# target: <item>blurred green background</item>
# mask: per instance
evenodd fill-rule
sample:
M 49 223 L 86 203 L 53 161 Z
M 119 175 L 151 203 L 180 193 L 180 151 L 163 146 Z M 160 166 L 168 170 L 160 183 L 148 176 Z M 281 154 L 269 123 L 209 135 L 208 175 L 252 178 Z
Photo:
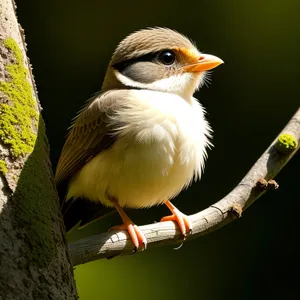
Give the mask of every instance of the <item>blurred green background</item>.
M 49 1 L 27 0 L 17 0 L 19 21 L 25 29 L 28 52 L 32 63 L 51 147 L 51 159 L 55 167 L 67 128 L 72 118 L 87 98 L 99 90 L 111 54 L 119 41 L 132 31 L 149 26 L 166 26 L 177 30 L 192 38 L 203 52 L 217 55 L 226 62 L 212 73 L 212 85 L 203 88 L 196 96 L 207 109 L 209 120 L 214 130 L 214 148 L 210 151 L 205 173 L 202 180 L 180 195 L 174 202 L 180 210 L 189 214 L 197 212 L 223 197 L 236 185 L 297 109 L 300 102 L 300 17 L 300 0 L 272 1 L 245 0 L 193 1 L 131 1 L 53 0 Z M 299 210 L 300 158 L 298 153 L 277 178 L 280 187 L 278 191 L 268 193 L 246 211 L 241 219 L 205 237 L 185 243 L 181 249 L 176 251 L 169 247 L 152 249 L 141 254 L 90 263 L 76 267 L 75 273 L 80 300 L 113 299 L 233 299 L 296 299 L 299 293 L 297 275 L 299 268 Z M 158 220 L 169 211 L 164 207 L 157 207 L 147 210 L 132 211 L 130 215 L 137 224 L 144 224 Z M 117 215 L 101 223 L 96 223 L 69 237 L 73 239 L 106 230 L 120 221 Z

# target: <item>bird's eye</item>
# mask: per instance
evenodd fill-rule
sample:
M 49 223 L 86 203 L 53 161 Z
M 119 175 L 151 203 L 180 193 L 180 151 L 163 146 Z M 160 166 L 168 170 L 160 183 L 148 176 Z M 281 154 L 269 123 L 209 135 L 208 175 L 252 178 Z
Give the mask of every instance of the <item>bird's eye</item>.
M 175 59 L 175 55 L 172 51 L 168 50 L 163 50 L 165 51 L 160 52 L 158 56 L 159 61 L 165 65 L 170 65 L 174 63 Z

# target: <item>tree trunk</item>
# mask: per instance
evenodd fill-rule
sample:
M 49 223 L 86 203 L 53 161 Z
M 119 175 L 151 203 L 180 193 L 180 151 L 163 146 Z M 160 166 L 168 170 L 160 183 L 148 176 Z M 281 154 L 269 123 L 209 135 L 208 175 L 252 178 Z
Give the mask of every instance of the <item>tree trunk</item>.
M 44 124 L 40 114 L 40 110 L 30 66 L 26 57 L 24 35 L 16 20 L 14 1 L 10 0 L 0 0 L 0 299 L 6 300 L 31 299 L 77 299 L 77 295 L 73 275 L 73 271 L 68 254 L 64 228 L 60 212 L 58 199 L 53 182 L 53 177 L 49 157 L 49 150 L 46 137 Z

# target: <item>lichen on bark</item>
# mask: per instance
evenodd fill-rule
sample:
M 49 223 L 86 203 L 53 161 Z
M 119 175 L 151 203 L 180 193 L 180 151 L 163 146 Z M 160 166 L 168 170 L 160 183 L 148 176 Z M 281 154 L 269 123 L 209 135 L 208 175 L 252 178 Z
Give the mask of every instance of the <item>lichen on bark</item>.
M 24 65 L 24 58 L 22 52 L 14 39 L 10 38 L 3 40 L 2 42 L 5 48 L 1 47 L 2 55 L 9 57 L 10 63 L 5 65 L 6 76 L 10 77 L 5 81 L 0 81 L 0 91 L 6 95 L 7 100 L 0 104 L 0 137 L 3 143 L 8 146 L 11 156 L 15 158 L 25 154 L 31 153 L 35 144 L 36 136 L 36 132 L 39 116 L 36 110 L 36 103 L 33 94 L 32 86 L 28 80 L 28 72 Z
M 31 68 L 26 53 L 24 32 L 17 20 L 14 1 L 10 0 L 1 0 L 0 9 L 0 226 L 0 255 L 1 259 L 0 278 L 0 299 L 77 299 L 72 267 L 69 261 L 63 223 L 59 208 L 59 202 L 53 181 L 53 174 L 49 158 L 49 147 L 45 131 L 45 126 L 40 115 L 40 109 Z
M 3 160 L 0 160 L 0 172 L 3 176 L 4 175 L 6 174 L 8 170 L 6 164 L 7 163 Z
M 32 86 L 28 78 L 28 71 L 24 63 L 24 56 L 16 41 L 10 37 L 1 42 L 1 54 L 5 61 L 5 73 L 4 80 L 0 81 L 0 89 L 2 96 L 0 106 L 0 138 L 2 143 L 8 150 L 6 157 L 1 157 L 0 164 L 0 172 L 5 175 L 10 172 L 10 166 L 15 163 L 22 164 L 22 171 L 19 175 L 14 177 L 17 184 L 11 199 L 15 204 L 13 207 L 14 224 L 20 228 L 24 228 L 23 234 L 25 239 L 30 247 L 31 251 L 24 251 L 24 255 L 30 255 L 29 260 L 41 267 L 45 266 L 52 259 L 55 254 L 54 233 L 51 217 L 52 211 L 57 211 L 55 200 L 51 201 L 47 201 L 46 197 L 51 189 L 51 182 L 45 178 L 45 172 L 50 168 L 45 163 L 44 157 L 48 157 L 47 148 L 42 146 L 45 145 L 45 134 L 44 123 L 40 120 Z M 48 173 L 46 177 L 51 178 L 52 174 Z

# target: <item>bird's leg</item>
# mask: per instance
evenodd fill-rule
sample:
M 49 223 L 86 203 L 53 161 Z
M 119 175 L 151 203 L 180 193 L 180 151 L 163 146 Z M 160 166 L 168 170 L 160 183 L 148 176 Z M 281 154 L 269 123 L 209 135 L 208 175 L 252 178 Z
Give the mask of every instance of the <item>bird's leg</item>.
M 184 238 L 189 234 L 193 233 L 192 232 L 192 225 L 190 221 L 186 215 L 181 212 L 168 200 L 165 203 L 166 205 L 172 213 L 172 215 L 164 217 L 161 220 L 161 222 L 168 221 L 175 221 L 178 225 Z
M 130 218 L 127 215 L 122 208 L 117 202 L 117 201 L 113 200 L 112 202 L 114 205 L 119 214 L 122 219 L 123 223 L 122 225 L 113 226 L 113 227 L 109 229 L 109 231 L 116 230 L 127 230 L 130 236 L 135 248 L 135 252 L 141 246 L 143 246 L 144 250 L 146 249 L 147 245 L 147 241 L 145 236 L 138 226 L 134 224 Z

